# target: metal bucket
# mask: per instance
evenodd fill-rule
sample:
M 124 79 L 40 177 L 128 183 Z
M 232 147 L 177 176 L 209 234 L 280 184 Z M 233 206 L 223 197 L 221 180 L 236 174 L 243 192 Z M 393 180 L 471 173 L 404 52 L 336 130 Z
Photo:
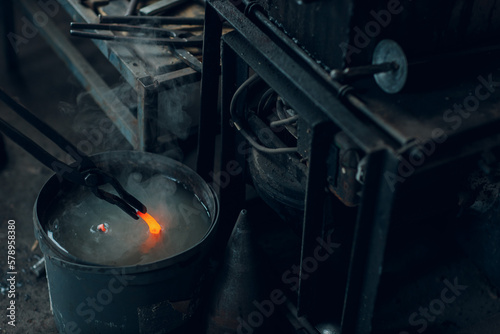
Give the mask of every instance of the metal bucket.
M 211 220 L 211 225 L 202 240 L 192 247 L 174 256 L 149 264 L 120 267 L 112 267 L 84 262 L 65 252 L 46 234 L 47 220 L 47 208 L 60 196 L 71 190 L 74 185 L 59 181 L 55 175 L 48 180 L 41 190 L 34 207 L 34 225 L 35 233 L 46 261 L 46 272 L 52 311 L 60 333 L 187 333 L 192 325 L 200 299 L 200 286 L 206 269 L 208 256 L 214 236 L 218 218 L 218 201 L 216 195 L 200 176 L 184 165 L 165 157 L 147 153 L 130 151 L 119 151 L 99 154 L 91 157 L 98 167 L 115 175 L 125 167 L 147 174 L 162 174 L 177 180 L 197 196 L 206 207 Z

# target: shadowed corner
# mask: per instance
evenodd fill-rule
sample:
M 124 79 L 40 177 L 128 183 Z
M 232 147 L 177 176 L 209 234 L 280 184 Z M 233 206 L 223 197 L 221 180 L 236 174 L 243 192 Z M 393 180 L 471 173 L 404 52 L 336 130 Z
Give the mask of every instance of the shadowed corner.
M 208 308 L 208 320 L 206 333 L 211 334 L 226 333 L 230 334 L 247 332 L 260 333 L 265 330 L 265 317 L 259 312 L 258 322 L 251 320 L 249 325 L 248 320 L 256 311 L 255 301 L 264 299 L 264 288 L 259 274 L 261 270 L 255 248 L 254 232 L 248 219 L 246 210 L 241 210 L 228 243 L 223 261 L 217 273 Z

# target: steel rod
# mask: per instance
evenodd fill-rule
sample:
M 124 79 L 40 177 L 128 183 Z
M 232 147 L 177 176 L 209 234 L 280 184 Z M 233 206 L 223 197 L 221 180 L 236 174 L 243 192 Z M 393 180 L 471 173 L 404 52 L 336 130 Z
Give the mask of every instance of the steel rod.
M 73 22 L 69 25 L 73 30 L 80 29 L 96 30 L 111 31 L 120 31 L 127 32 L 142 33 L 154 35 L 154 37 L 177 37 L 179 33 L 185 33 L 183 32 L 176 32 L 171 30 L 160 28 L 148 27 L 144 27 L 132 25 L 127 25 L 119 24 L 121 25 L 111 24 L 103 24 L 83 23 Z
M 125 36 L 105 35 L 97 33 L 78 31 L 74 30 L 70 30 L 70 34 L 73 36 L 87 38 L 105 40 L 120 42 L 124 42 L 140 44 L 159 45 L 168 45 L 188 47 L 193 46 L 201 46 L 204 41 L 200 38 L 185 39 L 173 38 L 151 38 L 139 37 Z
M 185 3 L 190 0 L 160 0 L 152 4 L 147 6 L 140 9 L 139 13 L 143 16 L 151 16 L 155 15 L 160 14 L 168 10 L 172 9 Z
M 99 15 L 99 23 L 119 23 L 138 24 L 161 25 L 167 25 L 171 24 L 184 25 L 196 25 L 203 26 L 204 22 L 204 18 L 196 17 L 176 17 L 168 16 L 160 17 L 138 16 L 105 16 Z
M 365 66 L 349 67 L 342 70 L 332 70 L 330 74 L 333 80 L 342 81 L 359 77 L 374 75 L 380 73 L 394 71 L 399 68 L 398 64 L 394 62 L 386 62 L 386 63 L 367 65 Z
M 275 121 L 274 121 L 270 123 L 270 127 L 278 127 L 284 125 L 292 124 L 296 122 L 299 118 L 299 115 L 295 115 L 288 118 Z

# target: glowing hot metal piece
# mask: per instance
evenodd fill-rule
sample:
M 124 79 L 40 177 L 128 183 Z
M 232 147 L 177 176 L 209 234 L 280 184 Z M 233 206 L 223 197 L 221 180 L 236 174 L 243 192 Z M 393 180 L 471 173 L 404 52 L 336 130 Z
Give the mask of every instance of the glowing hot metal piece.
M 161 230 L 161 226 L 158 223 L 152 216 L 147 213 L 143 214 L 142 212 L 138 211 L 137 210 L 137 215 L 143 219 L 148 225 L 149 227 L 150 233 L 155 234 L 159 234 Z
M 104 224 L 100 223 L 102 224 L 100 224 L 97 226 L 97 230 L 101 231 L 102 232 L 107 232 L 107 230 Z

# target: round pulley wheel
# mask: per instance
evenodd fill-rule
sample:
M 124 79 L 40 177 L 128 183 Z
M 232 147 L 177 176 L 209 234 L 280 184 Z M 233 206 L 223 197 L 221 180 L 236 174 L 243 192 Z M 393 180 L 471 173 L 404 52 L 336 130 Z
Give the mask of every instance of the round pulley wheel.
M 386 93 L 393 94 L 400 92 L 406 84 L 408 72 L 408 63 L 405 55 L 401 47 L 393 40 L 386 39 L 379 42 L 375 48 L 372 60 L 372 64 L 376 65 L 386 63 L 393 63 L 397 64 L 397 68 L 390 71 L 378 73 L 374 75 L 375 80 L 379 87 Z

